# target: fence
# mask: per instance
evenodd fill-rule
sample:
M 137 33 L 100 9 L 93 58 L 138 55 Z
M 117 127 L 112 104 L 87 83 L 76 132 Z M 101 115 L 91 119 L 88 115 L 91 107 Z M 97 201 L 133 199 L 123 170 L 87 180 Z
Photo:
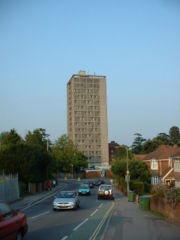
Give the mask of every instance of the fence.
M 0 200 L 5 200 L 3 201 L 10 202 L 16 200 L 19 198 L 19 187 L 18 178 L 18 174 L 16 175 L 6 175 L 3 173 L 1 174 L 0 175 Z

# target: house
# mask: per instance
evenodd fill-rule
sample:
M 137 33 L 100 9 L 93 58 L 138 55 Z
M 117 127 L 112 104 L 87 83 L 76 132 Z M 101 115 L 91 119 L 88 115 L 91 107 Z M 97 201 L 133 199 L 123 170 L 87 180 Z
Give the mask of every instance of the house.
M 180 188 L 180 151 L 179 151 L 175 153 L 172 158 L 173 160 L 174 166 L 174 170 L 175 184 L 176 187 Z
M 145 156 L 144 158 L 140 157 L 149 167 L 151 171 L 152 177 L 152 184 L 155 185 L 160 183 L 169 184 L 174 183 L 176 186 L 180 184 L 180 148 L 176 145 L 172 146 L 166 145 L 161 145 L 154 151 L 146 155 Z M 136 154 L 136 159 L 138 159 L 137 155 Z

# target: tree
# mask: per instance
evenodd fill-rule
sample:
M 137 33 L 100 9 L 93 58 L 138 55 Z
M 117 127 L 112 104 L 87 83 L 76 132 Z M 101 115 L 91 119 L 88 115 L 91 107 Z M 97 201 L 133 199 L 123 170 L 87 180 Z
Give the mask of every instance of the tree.
M 115 149 L 114 159 L 120 159 L 118 160 L 125 159 L 126 159 L 127 155 L 127 149 L 128 151 L 128 155 L 129 159 L 132 159 L 132 155 L 131 151 L 129 151 L 128 147 L 125 145 L 120 145 L 119 147 Z
M 10 132 L 2 132 L 0 135 L 0 150 L 2 150 L 9 147 L 10 146 L 19 144 L 23 143 L 23 139 L 21 137 L 16 131 L 15 129 L 11 129 Z
M 144 142 L 143 147 L 143 153 L 149 153 L 154 151 L 158 146 L 158 145 L 155 141 L 148 139 L 148 140 Z
M 27 182 L 31 181 L 32 182 L 36 182 L 43 181 L 47 178 L 51 176 L 53 170 L 52 165 L 53 167 L 53 160 L 50 152 L 47 152 L 46 145 L 46 133 L 44 129 L 36 129 L 33 133 L 29 132 L 26 136 L 26 141 L 23 140 L 14 129 L 9 132 L 5 132 L 0 135 L 1 142 L 2 146 L 0 153 L 0 168 L 3 169 L 6 173 L 10 173 L 14 174 L 18 172 L 20 181 Z
M 169 132 L 170 138 L 170 142 L 171 144 L 175 144 L 180 145 L 180 132 L 178 127 L 176 126 L 174 126 L 170 128 Z
M 132 152 L 136 154 L 138 154 L 142 153 L 143 147 L 143 143 L 147 140 L 145 139 L 144 139 L 140 133 L 135 133 L 134 135 L 136 136 L 133 143 L 132 148 Z
M 31 145 L 37 146 L 39 147 L 47 150 L 47 141 L 50 141 L 47 139 L 48 135 L 49 134 L 47 134 L 45 129 L 39 128 L 40 129 L 35 129 L 33 132 L 29 131 L 28 132 L 25 137 L 25 140 L 26 144 Z
M 145 188 L 146 193 L 150 191 L 151 183 L 151 176 L 150 171 L 148 167 L 145 163 L 140 160 L 130 160 L 129 162 L 130 182 L 130 186 L 133 186 L 133 189 L 140 193 L 139 188 L 139 186 L 144 187 L 141 189 L 141 193 L 143 193 Z M 115 160 L 113 163 L 112 167 L 112 171 L 115 176 L 116 180 L 122 191 L 126 191 L 125 181 L 126 169 L 127 171 L 127 167 L 125 158 L 124 160 Z
M 139 160 L 131 160 L 129 164 L 129 168 L 130 174 L 132 180 L 137 180 L 148 183 L 149 185 L 151 182 L 151 176 L 150 171 L 147 165 L 143 161 Z
M 63 172 L 71 172 L 72 170 L 72 164 L 74 170 L 77 171 L 82 167 L 84 168 L 87 167 L 87 158 L 80 152 L 77 149 L 74 145 L 72 141 L 66 135 L 62 135 L 55 143 L 52 148 L 52 152 L 53 156 L 56 160 L 58 169 Z

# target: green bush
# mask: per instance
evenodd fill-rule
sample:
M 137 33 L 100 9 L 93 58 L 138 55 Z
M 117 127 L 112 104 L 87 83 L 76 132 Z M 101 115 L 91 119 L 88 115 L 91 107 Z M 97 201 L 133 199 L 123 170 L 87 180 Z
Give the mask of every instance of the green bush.
M 147 193 L 151 193 L 152 185 L 146 182 L 144 184 L 144 192 Z
M 131 182 L 130 180 L 130 189 L 134 191 L 135 191 L 135 193 L 140 195 L 144 194 L 144 183 L 141 181 L 136 180 L 132 180 Z
M 154 199 L 165 199 L 167 203 L 172 204 L 170 205 L 174 206 L 178 203 L 180 202 L 180 189 L 178 188 L 170 187 L 162 185 L 157 185 L 152 188 L 152 195 Z

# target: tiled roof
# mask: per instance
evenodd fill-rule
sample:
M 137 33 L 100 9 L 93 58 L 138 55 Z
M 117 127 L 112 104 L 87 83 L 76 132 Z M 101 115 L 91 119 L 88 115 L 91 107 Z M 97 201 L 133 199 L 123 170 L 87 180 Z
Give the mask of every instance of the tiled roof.
M 180 147 L 179 147 L 176 145 L 172 146 L 166 145 L 162 145 L 160 146 L 154 151 L 150 153 L 145 156 L 144 160 L 157 159 L 168 159 L 168 158 L 173 156 L 177 153 L 180 153 Z
M 135 160 L 144 160 L 147 155 L 148 154 L 135 154 L 133 155 Z

